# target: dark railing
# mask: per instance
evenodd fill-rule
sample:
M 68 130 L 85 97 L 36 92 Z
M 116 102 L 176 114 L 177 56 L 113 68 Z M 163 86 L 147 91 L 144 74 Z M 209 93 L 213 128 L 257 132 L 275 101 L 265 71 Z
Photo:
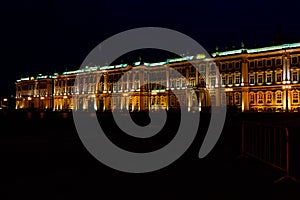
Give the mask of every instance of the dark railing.
M 278 126 L 269 124 L 250 122 L 242 122 L 242 140 L 241 144 L 242 150 L 242 156 L 246 156 L 252 157 L 261 161 L 271 166 L 284 172 L 285 175 L 275 181 L 277 183 L 284 179 L 290 179 L 298 182 L 299 180 L 294 177 L 290 175 L 290 148 L 289 133 L 288 128 L 282 126 Z

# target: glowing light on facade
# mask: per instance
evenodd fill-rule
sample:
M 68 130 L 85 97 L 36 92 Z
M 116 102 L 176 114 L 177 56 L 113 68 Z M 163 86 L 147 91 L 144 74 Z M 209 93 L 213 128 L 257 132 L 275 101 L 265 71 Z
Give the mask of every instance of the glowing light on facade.
M 242 111 L 257 110 L 285 111 L 300 110 L 300 43 L 296 43 L 253 49 L 243 49 L 214 53 L 211 59 L 207 59 L 205 55 L 186 56 L 179 58 L 168 59 L 164 62 L 148 63 L 136 62 L 132 65 L 122 64 L 110 66 L 86 66 L 83 70 L 68 71 L 61 74 L 56 73 L 52 76 L 44 76 L 40 74 L 36 77 L 21 78 L 16 81 L 16 109 L 28 108 L 32 106 L 37 109 L 46 108 L 57 110 L 64 109 L 96 109 L 102 111 L 117 109 L 139 110 L 160 109 L 176 109 L 179 105 L 171 98 L 174 90 L 184 97 L 189 91 L 194 89 L 198 91 L 199 105 L 195 105 L 192 99 L 187 99 L 184 106 L 190 111 L 203 110 L 213 102 L 218 106 L 223 102 L 230 106 L 235 106 Z M 189 80 L 186 84 L 179 78 L 170 78 L 169 66 L 183 74 Z M 151 83 L 148 87 L 143 86 L 142 79 L 152 73 L 157 79 L 157 83 Z M 133 67 L 140 69 L 132 78 L 122 78 L 123 73 L 128 71 Z M 121 106 L 111 105 L 110 99 L 113 93 Z M 191 68 L 187 61 L 191 61 L 197 66 L 201 75 Z M 224 89 L 227 95 L 221 96 L 217 95 L 219 89 Z M 74 81 L 78 74 L 81 82 L 74 86 Z M 220 75 L 216 74 L 215 67 L 219 67 Z M 119 86 L 115 81 L 121 79 Z M 75 94 L 76 99 L 69 95 Z M 43 103 L 39 102 L 39 98 Z

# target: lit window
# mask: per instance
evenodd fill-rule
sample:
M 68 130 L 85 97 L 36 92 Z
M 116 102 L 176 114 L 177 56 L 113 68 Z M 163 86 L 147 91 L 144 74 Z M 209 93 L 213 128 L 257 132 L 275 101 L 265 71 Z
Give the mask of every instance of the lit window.
M 262 84 L 263 82 L 263 75 L 261 74 L 258 75 L 258 81 L 257 79 L 258 83 L 258 84 Z
M 277 73 L 276 76 L 276 82 L 281 82 L 282 80 L 282 74 L 281 73 Z
M 193 86 L 194 88 L 195 84 L 195 79 L 191 79 L 190 82 L 191 86 Z
M 292 80 L 293 82 L 297 82 L 298 80 L 298 72 L 297 71 L 293 71 L 292 74 Z
M 263 104 L 263 93 L 258 93 L 257 98 L 258 105 L 259 104 Z
M 240 95 L 241 94 L 237 93 L 235 95 L 235 104 L 238 105 L 240 104 Z
M 277 92 L 276 95 L 276 102 L 277 104 L 281 104 L 282 102 L 282 96 L 281 92 Z
M 267 74 L 266 77 L 266 81 L 267 83 L 271 83 L 272 81 L 272 74 Z
M 233 97 L 231 93 L 229 96 L 229 105 L 232 105 L 233 103 Z
M 249 100 L 250 98 L 250 104 L 254 104 L 254 94 L 252 92 L 249 96 L 250 96 Z
M 299 95 L 298 91 L 294 91 L 296 92 L 293 92 L 293 103 L 298 103 L 299 101 Z
M 211 86 L 213 86 L 214 87 L 216 83 L 216 78 L 214 77 L 212 78 L 211 79 Z
M 186 84 L 185 80 L 182 80 L 182 87 L 185 87 L 186 85 Z
M 266 98 L 266 102 L 267 104 L 271 104 L 272 102 L 272 93 L 268 92 L 270 93 L 267 93 Z
M 236 75 L 235 78 L 235 84 L 239 84 L 240 82 L 240 75 Z
M 226 85 L 226 77 L 224 76 L 222 76 L 222 84 L 223 86 Z

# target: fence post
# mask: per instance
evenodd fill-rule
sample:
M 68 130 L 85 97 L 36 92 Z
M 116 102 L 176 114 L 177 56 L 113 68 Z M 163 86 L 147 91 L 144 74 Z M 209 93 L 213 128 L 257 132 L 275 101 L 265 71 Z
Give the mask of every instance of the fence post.
M 296 182 L 300 182 L 300 180 L 294 177 L 290 176 L 290 157 L 289 153 L 290 149 L 289 144 L 289 133 L 288 128 L 285 128 L 286 144 L 286 175 L 274 181 L 274 183 L 277 183 L 285 179 L 290 179 Z

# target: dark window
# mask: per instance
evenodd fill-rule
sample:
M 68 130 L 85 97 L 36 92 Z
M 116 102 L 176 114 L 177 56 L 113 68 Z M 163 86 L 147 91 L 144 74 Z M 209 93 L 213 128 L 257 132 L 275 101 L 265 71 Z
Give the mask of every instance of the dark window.
M 276 65 L 281 65 L 281 59 L 276 59 Z
M 192 65 L 190 68 L 190 72 L 193 73 L 195 73 L 195 69 Z
M 292 60 L 292 64 L 294 64 L 298 63 L 298 58 L 297 57 L 293 57 Z
M 253 61 L 251 62 L 250 63 L 250 68 L 254 68 L 255 63 Z
M 258 75 L 258 83 L 263 83 L 263 75 L 259 74 L 261 75 Z
M 46 83 L 41 83 L 39 86 L 40 89 L 46 89 L 46 85 L 47 87 Z
M 249 77 L 250 81 L 249 80 L 250 84 L 254 84 L 255 77 L 253 76 L 255 75 L 250 75 L 250 79 Z
M 272 59 L 272 66 L 275 66 L 275 59 Z
M 225 70 L 226 68 L 226 64 L 222 64 L 221 66 L 221 70 Z
M 261 61 L 262 60 L 258 61 L 258 67 L 262 67 L 263 66 L 263 62 Z
M 231 85 L 233 82 L 233 80 L 232 76 L 229 76 L 228 84 Z

